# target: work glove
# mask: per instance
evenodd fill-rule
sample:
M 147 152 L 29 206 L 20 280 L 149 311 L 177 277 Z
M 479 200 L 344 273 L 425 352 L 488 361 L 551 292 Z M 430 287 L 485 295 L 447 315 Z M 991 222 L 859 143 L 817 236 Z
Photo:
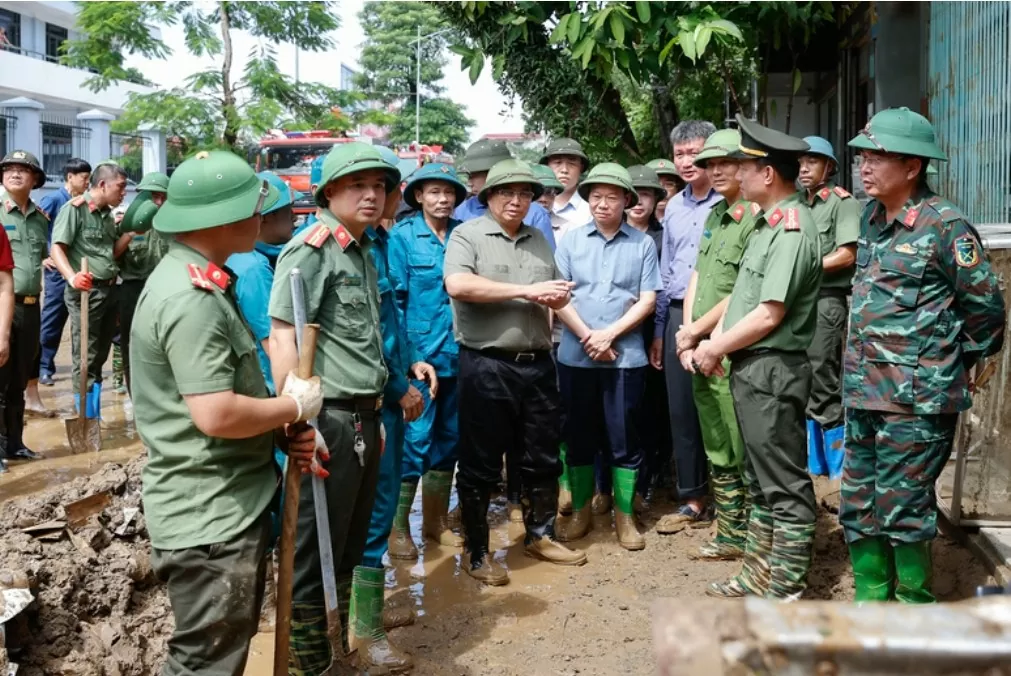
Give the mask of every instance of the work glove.
M 310 420 L 316 417 L 321 409 L 323 401 L 323 392 L 320 379 L 317 375 L 307 379 L 299 378 L 293 371 L 288 374 L 281 396 L 287 396 L 294 400 L 298 408 L 298 416 L 290 422 L 302 422 Z

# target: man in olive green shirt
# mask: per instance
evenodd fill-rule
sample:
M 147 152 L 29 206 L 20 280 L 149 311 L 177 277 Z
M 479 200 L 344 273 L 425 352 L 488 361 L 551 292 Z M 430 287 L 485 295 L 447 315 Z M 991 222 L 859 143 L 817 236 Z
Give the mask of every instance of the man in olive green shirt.
M 455 227 L 447 244 L 443 274 L 447 291 L 452 300 L 455 333 L 459 346 L 459 417 L 460 437 L 457 485 L 465 537 L 464 572 L 487 585 L 505 585 L 509 574 L 490 556 L 487 514 L 492 488 L 500 481 L 503 456 L 518 457 L 524 521 L 526 527 L 525 550 L 528 555 L 561 565 L 581 565 L 587 561 L 584 552 L 570 550 L 554 540 L 561 464 L 559 454 L 561 406 L 553 358 L 549 311 L 567 306 L 573 284 L 560 279 L 549 244 L 542 234 L 524 222 L 532 202 L 539 196 L 542 186 L 526 163 L 509 158 L 493 166 L 477 199 L 489 208 L 485 214 Z
M 128 247 L 129 239 L 115 222 L 112 212 L 124 199 L 127 179 L 124 169 L 112 162 L 99 163 L 92 174 L 90 190 L 71 201 L 59 212 L 53 230 L 51 255 L 54 263 L 68 283 L 64 296 L 71 317 L 72 331 L 72 386 L 81 415 L 99 416 L 102 370 L 115 335 L 118 315 L 118 288 L 116 284 L 119 268 L 115 260 Z M 88 290 L 89 324 L 85 367 L 88 373 L 86 393 L 78 393 L 82 363 L 80 348 L 80 314 L 82 290 Z M 90 271 L 82 272 L 81 260 L 87 257 Z M 87 405 L 90 396 L 93 406 Z
M 736 280 L 745 246 L 755 227 L 755 217 L 760 207 L 743 199 L 737 177 L 738 161 L 730 156 L 738 151 L 741 136 L 737 130 L 725 129 L 712 134 L 695 160 L 695 165 L 705 169 L 715 190 L 725 198 L 717 202 L 708 215 L 699 245 L 697 261 L 685 296 L 684 313 L 691 321 L 680 328 L 676 335 L 678 354 L 682 367 L 691 373 L 694 348 L 712 333 L 727 307 Z M 692 380 L 694 398 L 700 421 L 704 447 L 709 461 L 712 491 L 717 514 L 717 532 L 714 540 L 702 546 L 698 556 L 703 559 L 734 559 L 743 556 L 746 532 L 746 492 L 743 475 L 744 449 L 735 412 L 729 376 L 694 373 Z
M 129 360 L 129 337 L 136 305 L 147 279 L 167 251 L 169 240 L 150 228 L 153 218 L 165 200 L 169 178 L 161 172 L 150 172 L 144 176 L 137 186 L 138 194 L 127 210 L 120 227 L 129 239 L 128 246 L 119 258 L 121 284 L 119 288 L 119 333 L 127 390 L 131 392 L 131 374 Z
M 740 263 L 740 271 L 722 320 L 710 340 L 701 341 L 692 356 L 692 366 L 705 375 L 723 374 L 722 358 L 729 355 L 731 363 L 731 388 L 745 449 L 747 483 L 752 502 L 742 573 L 727 583 L 713 583 L 707 593 L 722 597 L 754 594 L 779 599 L 799 598 L 805 589 L 813 545 L 816 516 L 812 479 L 806 471 L 804 413 L 810 389 L 811 369 L 806 352 L 814 334 L 821 268 L 818 233 L 809 209 L 800 201 L 793 186 L 799 170 L 798 156 L 809 149 L 807 143 L 737 116 L 743 138 L 734 157 L 740 160 L 738 175 L 744 197 L 762 207 Z
M 323 402 L 319 380 L 303 380 L 291 374 L 280 397 L 269 399 L 252 336 L 237 307 L 232 273 L 224 266 L 229 254 L 251 250 L 257 237 L 261 211 L 278 196 L 240 157 L 224 151 L 201 152 L 179 166 L 167 188 L 168 198 L 153 225 L 173 242 L 139 299 L 132 331 L 132 368 L 137 429 L 149 453 L 143 476 L 143 507 L 152 546 L 152 567 L 167 587 L 176 625 L 161 676 L 242 676 L 251 638 L 257 631 L 270 535 L 270 508 L 279 484 L 272 453 L 275 443 L 286 449 L 297 467 L 304 472 L 319 444 L 315 430 L 301 423 L 315 415 Z
M 0 268 L 0 366 L 0 474 L 5 470 L 5 458 L 22 459 L 35 459 L 41 457 L 23 445 L 25 403 L 24 394 L 26 385 L 32 374 L 34 362 L 39 346 L 42 263 L 47 250 L 48 217 L 30 200 L 30 191 L 45 184 L 45 175 L 36 158 L 25 151 L 14 150 L 0 161 L 3 189 L 0 193 L 0 218 L 13 260 L 13 280 L 10 268 Z
M 850 294 L 856 258 L 857 242 L 860 232 L 861 205 L 852 195 L 831 180 L 838 168 L 831 142 L 817 135 L 804 138 L 811 149 L 800 157 L 799 183 L 802 187 L 802 197 L 810 208 L 820 235 L 820 253 L 822 257 L 823 277 L 818 304 L 818 319 L 814 338 L 808 353 L 812 368 L 812 386 L 807 411 L 809 469 L 812 473 L 839 476 L 842 472 L 844 432 L 844 408 L 842 404 L 841 387 L 843 342 L 846 333 L 848 314 L 847 298 Z
M 319 417 L 319 429 L 331 452 L 325 486 L 344 655 L 331 655 L 312 490 L 307 476 L 302 485 L 296 546 L 289 673 L 301 676 L 318 676 L 332 663 L 349 668 L 348 619 L 354 568 L 362 563 L 377 485 L 382 445 L 380 439 L 381 396 L 388 376 L 382 351 L 377 270 L 369 253 L 374 243 L 365 230 L 381 218 L 387 194 L 399 188 L 399 172 L 371 145 L 355 142 L 333 147 L 324 160 L 321 181 L 315 192 L 318 222 L 291 239 L 278 257 L 268 312 L 272 319 L 269 350 L 275 385 L 282 388 L 287 373 L 297 365 L 294 307 L 289 273 L 298 267 L 303 279 L 306 322 L 320 324 L 315 371 L 321 378 L 326 401 Z

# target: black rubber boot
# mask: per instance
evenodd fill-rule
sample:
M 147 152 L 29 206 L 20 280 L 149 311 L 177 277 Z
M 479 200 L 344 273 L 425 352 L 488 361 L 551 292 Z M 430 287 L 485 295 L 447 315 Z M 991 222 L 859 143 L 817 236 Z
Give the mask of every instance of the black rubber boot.
M 461 510 L 461 518 L 465 539 L 462 565 L 466 573 L 482 583 L 496 586 L 505 585 L 509 582 L 508 574 L 502 566 L 495 562 L 489 553 L 489 531 L 487 519 L 487 513 L 490 501 L 490 489 L 457 484 L 457 488 Z

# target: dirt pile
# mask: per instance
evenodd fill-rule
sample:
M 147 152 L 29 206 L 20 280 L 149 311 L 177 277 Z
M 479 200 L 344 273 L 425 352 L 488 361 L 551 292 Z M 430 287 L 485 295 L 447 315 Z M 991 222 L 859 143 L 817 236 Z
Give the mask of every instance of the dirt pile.
M 163 660 L 173 624 L 166 589 L 155 580 L 150 563 L 150 551 L 141 504 L 141 472 L 145 459 L 139 458 L 126 465 L 107 464 L 97 473 L 37 494 L 6 503 L 0 511 L 0 568 L 27 574 L 36 601 L 8 625 L 7 643 L 13 660 L 21 665 L 20 676 L 143 676 L 155 673 Z

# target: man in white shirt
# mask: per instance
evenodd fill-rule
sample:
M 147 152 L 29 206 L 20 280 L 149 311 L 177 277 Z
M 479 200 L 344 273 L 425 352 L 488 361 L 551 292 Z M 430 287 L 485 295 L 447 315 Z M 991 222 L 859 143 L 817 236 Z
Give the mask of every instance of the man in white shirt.
M 588 224 L 592 219 L 588 203 L 576 192 L 581 176 L 588 168 L 590 163 L 579 142 L 569 138 L 560 138 L 550 142 L 538 163 L 550 167 L 564 187 L 563 191 L 555 196 L 553 208 L 551 210 L 551 222 L 557 244 L 569 230 Z

